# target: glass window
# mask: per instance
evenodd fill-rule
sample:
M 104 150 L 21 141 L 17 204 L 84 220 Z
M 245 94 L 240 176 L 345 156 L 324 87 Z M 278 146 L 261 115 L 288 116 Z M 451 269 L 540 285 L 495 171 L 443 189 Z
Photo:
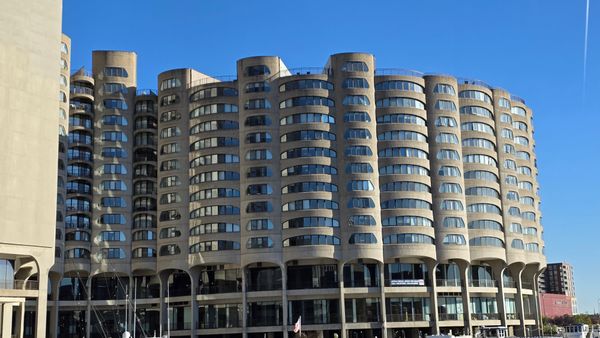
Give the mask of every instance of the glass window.
M 261 99 L 263 98 L 259 99 L 253 99 L 249 100 L 244 104 L 244 108 L 247 110 L 265 109 L 269 109 L 271 108 L 271 104 L 270 103 L 267 99 Z
M 347 146 L 345 150 L 345 155 L 348 156 L 372 156 L 373 154 L 372 150 L 367 146 Z
M 493 119 L 494 117 L 493 113 L 489 110 L 486 108 L 478 106 L 462 106 L 460 109 L 460 114 L 469 115 L 474 115 Z
M 350 182 L 349 181 L 347 188 L 350 191 L 375 191 L 373 183 L 369 180 L 354 180 Z
M 280 140 L 282 143 L 294 141 L 318 140 L 322 140 L 335 141 L 336 139 L 336 135 L 330 132 L 319 130 L 300 130 L 285 134 L 280 137 Z
M 400 234 L 394 234 L 383 237 L 383 245 L 396 244 L 433 244 L 433 238 L 429 236 L 421 234 L 411 233 L 404 233 Z
M 485 236 L 481 237 L 477 237 L 470 239 L 469 244 L 471 246 L 481 246 L 500 247 L 504 247 L 504 243 L 501 239 L 494 237 L 490 237 Z
M 430 187 L 427 185 L 422 183 L 409 181 L 397 181 L 395 182 L 390 182 L 380 185 L 380 189 L 383 193 L 383 191 L 404 191 L 425 192 L 430 192 Z
M 380 99 L 376 101 L 376 108 L 399 107 L 408 108 L 425 109 L 424 103 L 418 100 L 410 98 L 400 97 L 392 97 L 388 98 Z
M 440 110 L 451 111 L 453 112 L 457 110 L 455 103 L 451 101 L 445 100 L 437 100 L 435 106 L 435 108 Z
M 460 160 L 460 156 L 458 152 L 458 151 L 450 149 L 443 149 L 439 150 L 436 156 L 437 159 L 442 160 Z
M 213 88 L 208 88 L 197 91 L 191 94 L 189 100 L 191 102 L 199 101 L 199 100 L 217 97 L 233 97 L 238 95 L 237 90 L 233 88 L 221 87 L 211 87 Z
M 343 88 L 369 88 L 369 84 L 367 80 L 363 78 L 346 78 L 343 83 Z
M 410 91 L 414 92 L 423 93 L 423 87 L 416 83 L 408 81 L 396 80 L 391 80 L 389 81 L 383 81 L 376 84 L 375 87 L 376 90 L 395 90 Z
M 367 72 L 369 71 L 368 67 L 366 63 L 361 61 L 347 61 L 342 65 L 341 70 L 345 72 Z
M 208 241 L 197 243 L 189 247 L 189 252 L 192 253 L 206 252 L 215 251 L 238 250 L 240 250 L 240 246 L 239 242 L 232 241 L 218 240 Z
M 513 121 L 511 116 L 508 114 L 504 113 L 500 115 L 500 120 L 502 123 L 506 123 L 512 125 Z
M 240 196 L 240 191 L 236 189 L 230 188 L 214 188 L 208 189 L 198 191 L 194 193 L 190 194 L 190 200 L 191 202 L 195 201 L 199 201 L 203 200 L 221 198 L 234 198 Z
M 245 159 L 250 161 L 257 160 L 271 160 L 272 158 L 272 154 L 270 150 L 266 149 L 253 149 L 255 150 L 250 150 L 246 153 L 245 158 Z
M 466 241 L 463 235 L 457 234 L 448 234 L 450 235 L 445 235 L 443 239 L 443 244 L 448 245 L 466 245 Z
M 439 192 L 442 193 L 462 193 L 462 187 L 457 183 L 451 183 L 445 182 L 440 184 Z
M 195 168 L 200 166 L 216 164 L 220 164 L 239 163 L 239 156 L 231 154 L 212 154 L 208 155 L 200 156 L 190 161 L 190 168 Z
M 249 195 L 271 195 L 273 191 L 273 190 L 270 184 L 252 184 L 247 187 L 246 192 Z
M 473 171 L 469 171 L 465 172 L 465 179 L 472 179 L 489 181 L 499 183 L 499 179 L 497 175 L 491 172 L 482 170 L 475 170 Z
M 162 97 L 160 101 L 160 105 L 164 107 L 165 106 L 173 105 L 179 103 L 180 101 L 179 96 L 175 94 L 170 94 L 172 95 L 167 95 Z
M 176 88 L 181 86 L 181 81 L 177 78 L 170 78 L 162 81 L 160 85 L 160 90 L 165 90 L 173 88 Z
M 384 166 L 379 168 L 379 175 L 417 175 L 428 176 L 430 171 L 424 167 L 416 165 L 401 164 L 392 165 Z
M 264 81 L 259 81 L 261 82 L 255 82 L 247 83 L 245 87 L 245 92 L 247 93 L 268 92 L 270 91 L 270 85 L 268 82 Z
M 190 212 L 190 219 L 194 219 L 202 217 L 213 216 L 236 215 L 240 215 L 240 209 L 232 205 L 214 205 L 210 206 L 207 206 L 195 209 Z
M 495 150 L 495 144 L 491 141 L 487 139 L 479 138 L 465 138 L 467 139 L 463 139 L 462 143 L 463 147 L 469 147 L 482 148 L 486 149 Z
M 357 208 L 362 209 L 375 208 L 375 204 L 373 200 L 371 198 L 361 197 L 363 198 L 356 197 L 349 199 L 347 207 L 350 209 Z
M 111 94 L 116 93 L 127 94 L 128 90 L 124 83 L 106 83 L 103 85 L 104 93 L 105 94 Z
M 325 97 L 315 96 L 300 96 L 285 100 L 280 102 L 279 107 L 281 109 L 293 107 L 298 106 L 324 106 L 331 107 L 335 106 L 334 101 L 330 99 Z
M 348 95 L 350 96 L 345 96 L 342 102 L 342 104 L 346 106 L 353 105 L 357 105 L 368 106 L 370 105 L 370 101 L 367 96 L 363 95 Z
M 471 204 L 467 206 L 467 213 L 489 213 L 501 215 L 501 211 L 499 207 L 495 205 L 487 203 L 479 203 L 475 204 Z
M 328 148 L 318 147 L 304 147 L 302 148 L 294 148 L 284 152 L 280 156 L 281 159 L 288 159 L 306 157 L 320 157 L 337 158 L 337 153 L 333 150 Z
M 483 92 L 475 90 L 464 90 L 459 93 L 459 97 L 461 98 L 465 98 L 470 99 L 481 101 L 491 104 L 492 104 L 492 100 L 490 96 L 487 94 Z
M 161 119 L 160 117 L 161 122 L 166 122 L 170 121 L 179 120 L 181 117 L 180 113 L 177 113 L 179 112 L 172 110 L 174 111 L 168 111 L 161 114 Z
M 250 249 L 258 249 L 269 248 L 273 247 L 273 242 L 270 238 L 265 236 L 266 237 L 253 237 L 248 239 L 247 244 L 247 248 Z
M 255 65 L 253 66 L 249 66 L 245 68 L 245 73 L 244 71 L 245 76 L 253 76 L 270 75 L 271 73 L 270 68 L 265 65 Z
M 435 126 L 438 127 L 445 127 L 454 128 L 458 126 L 457 122 L 456 121 L 453 117 L 444 116 L 440 116 L 436 118 L 435 122 Z
M 280 125 L 304 124 L 305 123 L 320 123 L 335 124 L 335 117 L 331 115 L 320 113 L 301 113 L 285 117 L 280 119 Z
M 424 159 L 428 159 L 428 154 L 424 151 L 420 149 L 415 148 L 401 147 L 395 147 L 391 148 L 387 148 L 383 149 L 378 152 L 378 158 L 401 157 L 408 157 Z
M 503 227 L 502 226 L 499 222 L 492 220 L 485 219 L 481 219 L 481 220 L 470 221 L 468 224 L 468 228 L 471 229 L 481 229 L 490 230 L 503 231 Z
M 195 184 L 208 182 L 225 181 L 238 181 L 240 177 L 239 172 L 229 171 L 211 171 L 207 172 L 204 172 L 197 174 L 190 179 L 190 184 Z
M 445 217 L 443 221 L 443 226 L 447 228 L 464 228 L 465 226 L 465 224 L 462 218 L 458 217 Z
M 246 211 L 248 213 L 259 213 L 272 212 L 273 210 L 271 202 L 267 201 L 255 201 L 247 204 Z
M 404 209 L 408 208 L 413 209 L 422 209 L 431 210 L 431 204 L 426 201 L 418 199 L 394 199 L 381 202 L 381 209 Z
M 418 116 L 409 114 L 386 114 L 377 116 L 377 123 L 380 124 L 398 123 L 405 124 L 413 124 L 417 125 L 426 126 L 426 120 Z
M 454 96 L 456 93 L 454 87 L 448 84 L 439 83 L 437 84 L 436 84 L 434 88 L 433 93 L 446 94 Z
M 461 125 L 461 130 L 464 131 L 474 131 L 478 132 L 487 133 L 493 135 L 495 134 L 494 128 L 488 124 L 484 123 L 476 122 L 466 122 Z
M 374 234 L 370 233 L 354 233 L 350 236 L 349 240 L 349 244 L 376 244 L 377 240 Z
M 128 73 L 127 72 L 124 68 L 118 67 L 105 67 L 104 70 L 104 74 L 105 76 L 122 77 L 128 77 Z
M 326 165 L 311 164 L 309 165 L 298 165 L 286 168 L 281 171 L 281 176 L 285 177 L 285 176 L 308 175 L 320 174 L 331 175 L 337 175 L 337 169 L 334 167 Z
M 236 233 L 240 232 L 240 228 L 239 224 L 231 223 L 206 223 L 204 224 L 200 224 L 195 226 L 190 229 L 190 236 L 199 236 L 204 234 L 223 233 Z
M 283 212 L 304 210 L 321 209 L 338 210 L 339 206 L 337 202 L 329 200 L 323 199 L 305 199 L 301 200 L 298 200 L 283 204 L 282 207 Z
M 337 185 L 331 183 L 325 182 L 319 182 L 313 181 L 311 182 L 298 182 L 287 185 L 282 188 L 282 194 L 294 193 L 309 192 L 323 191 L 328 192 L 337 192 L 338 190 Z
M 221 113 L 238 113 L 238 106 L 234 104 L 215 103 L 215 104 L 204 105 L 196 108 L 190 111 L 190 119 L 196 118 L 202 116 Z
M 288 220 L 282 223 L 282 228 L 286 229 L 289 228 L 301 228 L 324 227 L 339 227 L 339 221 L 336 219 L 325 217 L 302 217 L 300 218 L 296 218 Z
M 500 198 L 500 196 L 499 192 L 495 189 L 487 187 L 470 187 L 466 189 L 466 195 L 477 196 L 483 196 L 495 198 Z
M 443 210 L 449 210 L 460 211 L 464 210 L 464 207 L 461 201 L 457 200 L 443 200 L 440 204 L 440 209 Z
M 348 225 L 353 226 L 375 226 L 376 222 L 374 217 L 370 215 L 353 215 L 349 217 L 348 221 Z
M 273 224 L 271 220 L 269 219 L 253 219 L 247 222 L 247 230 L 253 231 L 266 230 L 272 230 L 273 228 Z
M 515 106 L 511 108 L 511 112 L 512 114 L 521 116 L 526 117 L 527 115 L 526 110 L 521 107 Z
M 350 112 L 346 112 L 344 115 L 344 122 L 371 122 L 371 118 L 369 114 L 367 112 L 351 111 Z
M 311 79 L 306 79 L 302 80 L 297 80 L 289 82 L 283 84 L 279 87 L 279 91 L 282 92 L 294 90 L 315 89 L 333 90 L 334 88 L 332 83 L 323 80 Z
M 270 117 L 266 115 L 253 115 L 255 116 L 250 116 L 246 118 L 244 125 L 247 126 L 268 126 L 272 124 L 272 121 Z
M 118 99 L 105 99 L 103 102 L 104 107 L 108 109 L 112 109 L 127 110 L 128 108 L 127 104 L 124 100 Z
M 463 162 L 466 163 L 471 163 L 487 165 L 497 167 L 497 163 L 495 159 L 490 156 L 481 154 L 471 154 L 464 156 Z
M 511 107 L 510 101 L 508 99 L 504 98 L 499 98 L 498 103 L 498 104 L 500 107 L 510 109 Z
M 302 236 L 297 236 L 285 239 L 283 242 L 283 247 L 296 246 L 323 245 L 340 245 L 340 240 L 338 237 L 325 235 L 300 235 Z
M 378 141 L 396 141 L 407 140 L 412 141 L 427 142 L 427 137 L 423 134 L 418 132 L 403 130 L 390 130 L 392 131 L 387 131 L 383 133 L 378 134 L 377 137 Z M 457 141 L 458 143 L 458 138 Z
M 439 133 L 436 137 L 436 143 L 442 143 L 455 144 L 459 144 L 457 135 L 452 133 Z
M 230 120 L 214 120 L 212 121 L 208 121 L 196 124 L 190 130 L 190 136 L 198 133 L 211 131 L 222 130 L 235 130 L 239 128 L 238 122 Z
M 190 145 L 190 151 L 194 151 L 204 149 L 219 147 L 235 147 L 239 146 L 239 141 L 237 138 L 229 137 L 213 137 L 211 138 L 207 138 L 196 141 Z
M 350 174 L 365 173 L 371 173 L 374 171 L 373 170 L 372 166 L 368 163 L 348 163 L 345 169 L 346 173 Z

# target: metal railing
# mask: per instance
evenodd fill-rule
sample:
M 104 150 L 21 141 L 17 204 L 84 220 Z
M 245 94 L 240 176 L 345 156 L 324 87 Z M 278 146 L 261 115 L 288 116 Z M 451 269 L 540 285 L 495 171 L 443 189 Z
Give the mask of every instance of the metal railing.
M 464 78 L 462 77 L 458 77 L 457 80 L 458 84 L 466 84 L 480 86 L 493 90 L 493 87 L 483 81 L 475 79 Z
M 375 75 L 378 76 L 394 75 L 405 76 L 409 76 L 422 78 L 424 75 L 424 73 L 418 71 L 406 69 L 398 68 L 377 68 L 375 71 Z
M 92 96 L 94 95 L 93 90 L 94 89 L 86 87 L 80 86 L 71 86 L 70 91 L 71 94 L 83 94 Z
M 440 313 L 439 315 L 439 319 L 440 321 L 459 320 L 463 320 L 463 313 Z
M 516 288 L 516 283 L 513 281 L 503 281 L 503 286 L 507 288 Z
M 71 76 L 84 76 L 93 78 L 93 73 L 82 68 L 72 73 Z
M 499 320 L 500 318 L 500 314 L 496 313 L 472 313 L 471 315 L 471 319 L 476 320 Z
M 152 89 L 136 89 L 136 96 L 141 96 L 145 95 L 152 96 L 152 95 L 156 96 L 156 90 Z
M 323 74 L 327 74 L 331 75 L 333 70 L 329 68 L 317 67 L 300 67 L 298 68 L 291 68 L 282 70 L 270 78 L 279 77 L 283 77 L 296 75 L 300 75 Z
M 509 320 L 517 320 L 519 319 L 518 314 L 514 313 L 506 313 L 506 319 Z
M 436 280 L 436 284 L 437 286 L 454 287 L 459 287 L 461 286 L 461 282 L 460 280 L 452 279 L 438 279 Z
M 28 281 L 20 280 L 0 280 L 0 289 L 24 290 L 38 290 L 39 285 L 38 281 L 32 280 L 26 280 Z
M 511 95 L 511 100 L 519 102 L 523 104 L 526 104 L 524 99 L 521 98 L 515 95 Z
M 397 314 L 389 313 L 386 315 L 387 321 L 402 322 L 424 321 L 428 321 L 430 320 L 430 316 L 429 314 L 425 314 L 399 313 Z
M 468 282 L 471 287 L 483 287 L 490 288 L 497 287 L 497 281 L 493 280 L 472 280 Z
M 206 84 L 222 82 L 228 82 L 237 81 L 237 76 L 235 75 L 222 75 L 218 76 L 211 76 L 190 82 L 187 86 L 188 89 L 194 87 Z

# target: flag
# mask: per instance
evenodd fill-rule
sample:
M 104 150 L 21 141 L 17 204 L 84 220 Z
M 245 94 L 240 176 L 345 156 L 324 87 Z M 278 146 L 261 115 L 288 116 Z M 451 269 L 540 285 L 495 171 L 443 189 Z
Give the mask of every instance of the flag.
M 296 333 L 301 332 L 301 317 L 300 315 L 297 321 L 294 325 L 294 327 L 293 332 Z

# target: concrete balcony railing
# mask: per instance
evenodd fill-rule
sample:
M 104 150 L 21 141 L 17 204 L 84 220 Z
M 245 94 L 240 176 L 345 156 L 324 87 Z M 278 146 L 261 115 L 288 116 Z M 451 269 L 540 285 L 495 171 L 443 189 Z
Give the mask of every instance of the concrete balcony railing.
M 25 281 L 23 280 L 0 280 L 0 289 L 19 290 L 38 290 L 38 285 L 39 287 L 38 281 L 30 280 Z
M 471 315 L 471 319 L 476 320 L 499 320 L 500 318 L 500 314 L 496 313 L 472 313 Z

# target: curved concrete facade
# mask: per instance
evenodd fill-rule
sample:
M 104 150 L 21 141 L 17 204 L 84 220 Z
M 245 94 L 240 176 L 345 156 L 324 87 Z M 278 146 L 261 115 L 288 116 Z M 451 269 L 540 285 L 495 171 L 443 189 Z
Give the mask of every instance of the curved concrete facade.
M 138 292 L 138 314 L 145 330 L 167 331 L 167 322 L 172 336 L 283 336 L 302 315 L 303 332 L 325 337 L 380 336 L 456 333 L 474 334 L 476 326 L 507 325 L 512 334 L 526 334 L 526 326 L 537 326 L 538 312 L 534 282 L 545 264 L 530 110 L 521 99 L 479 81 L 393 69 L 377 70 L 374 55 L 363 53 L 332 54 L 324 68 L 289 70 L 277 56 L 248 57 L 237 61 L 237 77 L 216 79 L 191 69 L 167 70 L 158 76 L 158 96 L 135 91 L 135 54 L 124 52 L 94 52 L 94 59 L 93 196 L 92 232 L 89 259 L 71 268 L 65 259 L 65 278 L 76 278 L 91 295 L 85 306 L 76 300 L 60 300 L 70 317 L 83 308 L 93 324 L 92 309 L 124 311 L 124 294 L 94 299 L 102 286 Z M 129 157 L 108 160 L 101 151 L 113 143 L 129 152 Z M 123 197 L 127 204 L 125 210 L 101 207 L 105 197 Z M 102 231 L 123 231 L 124 239 L 95 243 Z M 108 225 L 99 221 L 105 213 L 120 213 L 125 223 Z M 123 164 L 127 174 L 100 174 L 106 164 Z M 125 190 L 102 191 L 108 179 L 124 181 Z M 127 117 L 128 125 L 106 125 L 104 115 Z M 106 67 L 121 68 L 128 72 L 127 78 L 108 77 Z M 105 132 L 123 132 L 129 141 L 105 140 Z M 101 258 L 107 248 L 123 249 L 124 257 Z M 107 100 L 123 100 L 128 106 L 121 109 L 106 109 Z M 104 88 L 121 83 L 130 91 L 108 94 Z M 87 333 L 96 336 L 92 324 Z

